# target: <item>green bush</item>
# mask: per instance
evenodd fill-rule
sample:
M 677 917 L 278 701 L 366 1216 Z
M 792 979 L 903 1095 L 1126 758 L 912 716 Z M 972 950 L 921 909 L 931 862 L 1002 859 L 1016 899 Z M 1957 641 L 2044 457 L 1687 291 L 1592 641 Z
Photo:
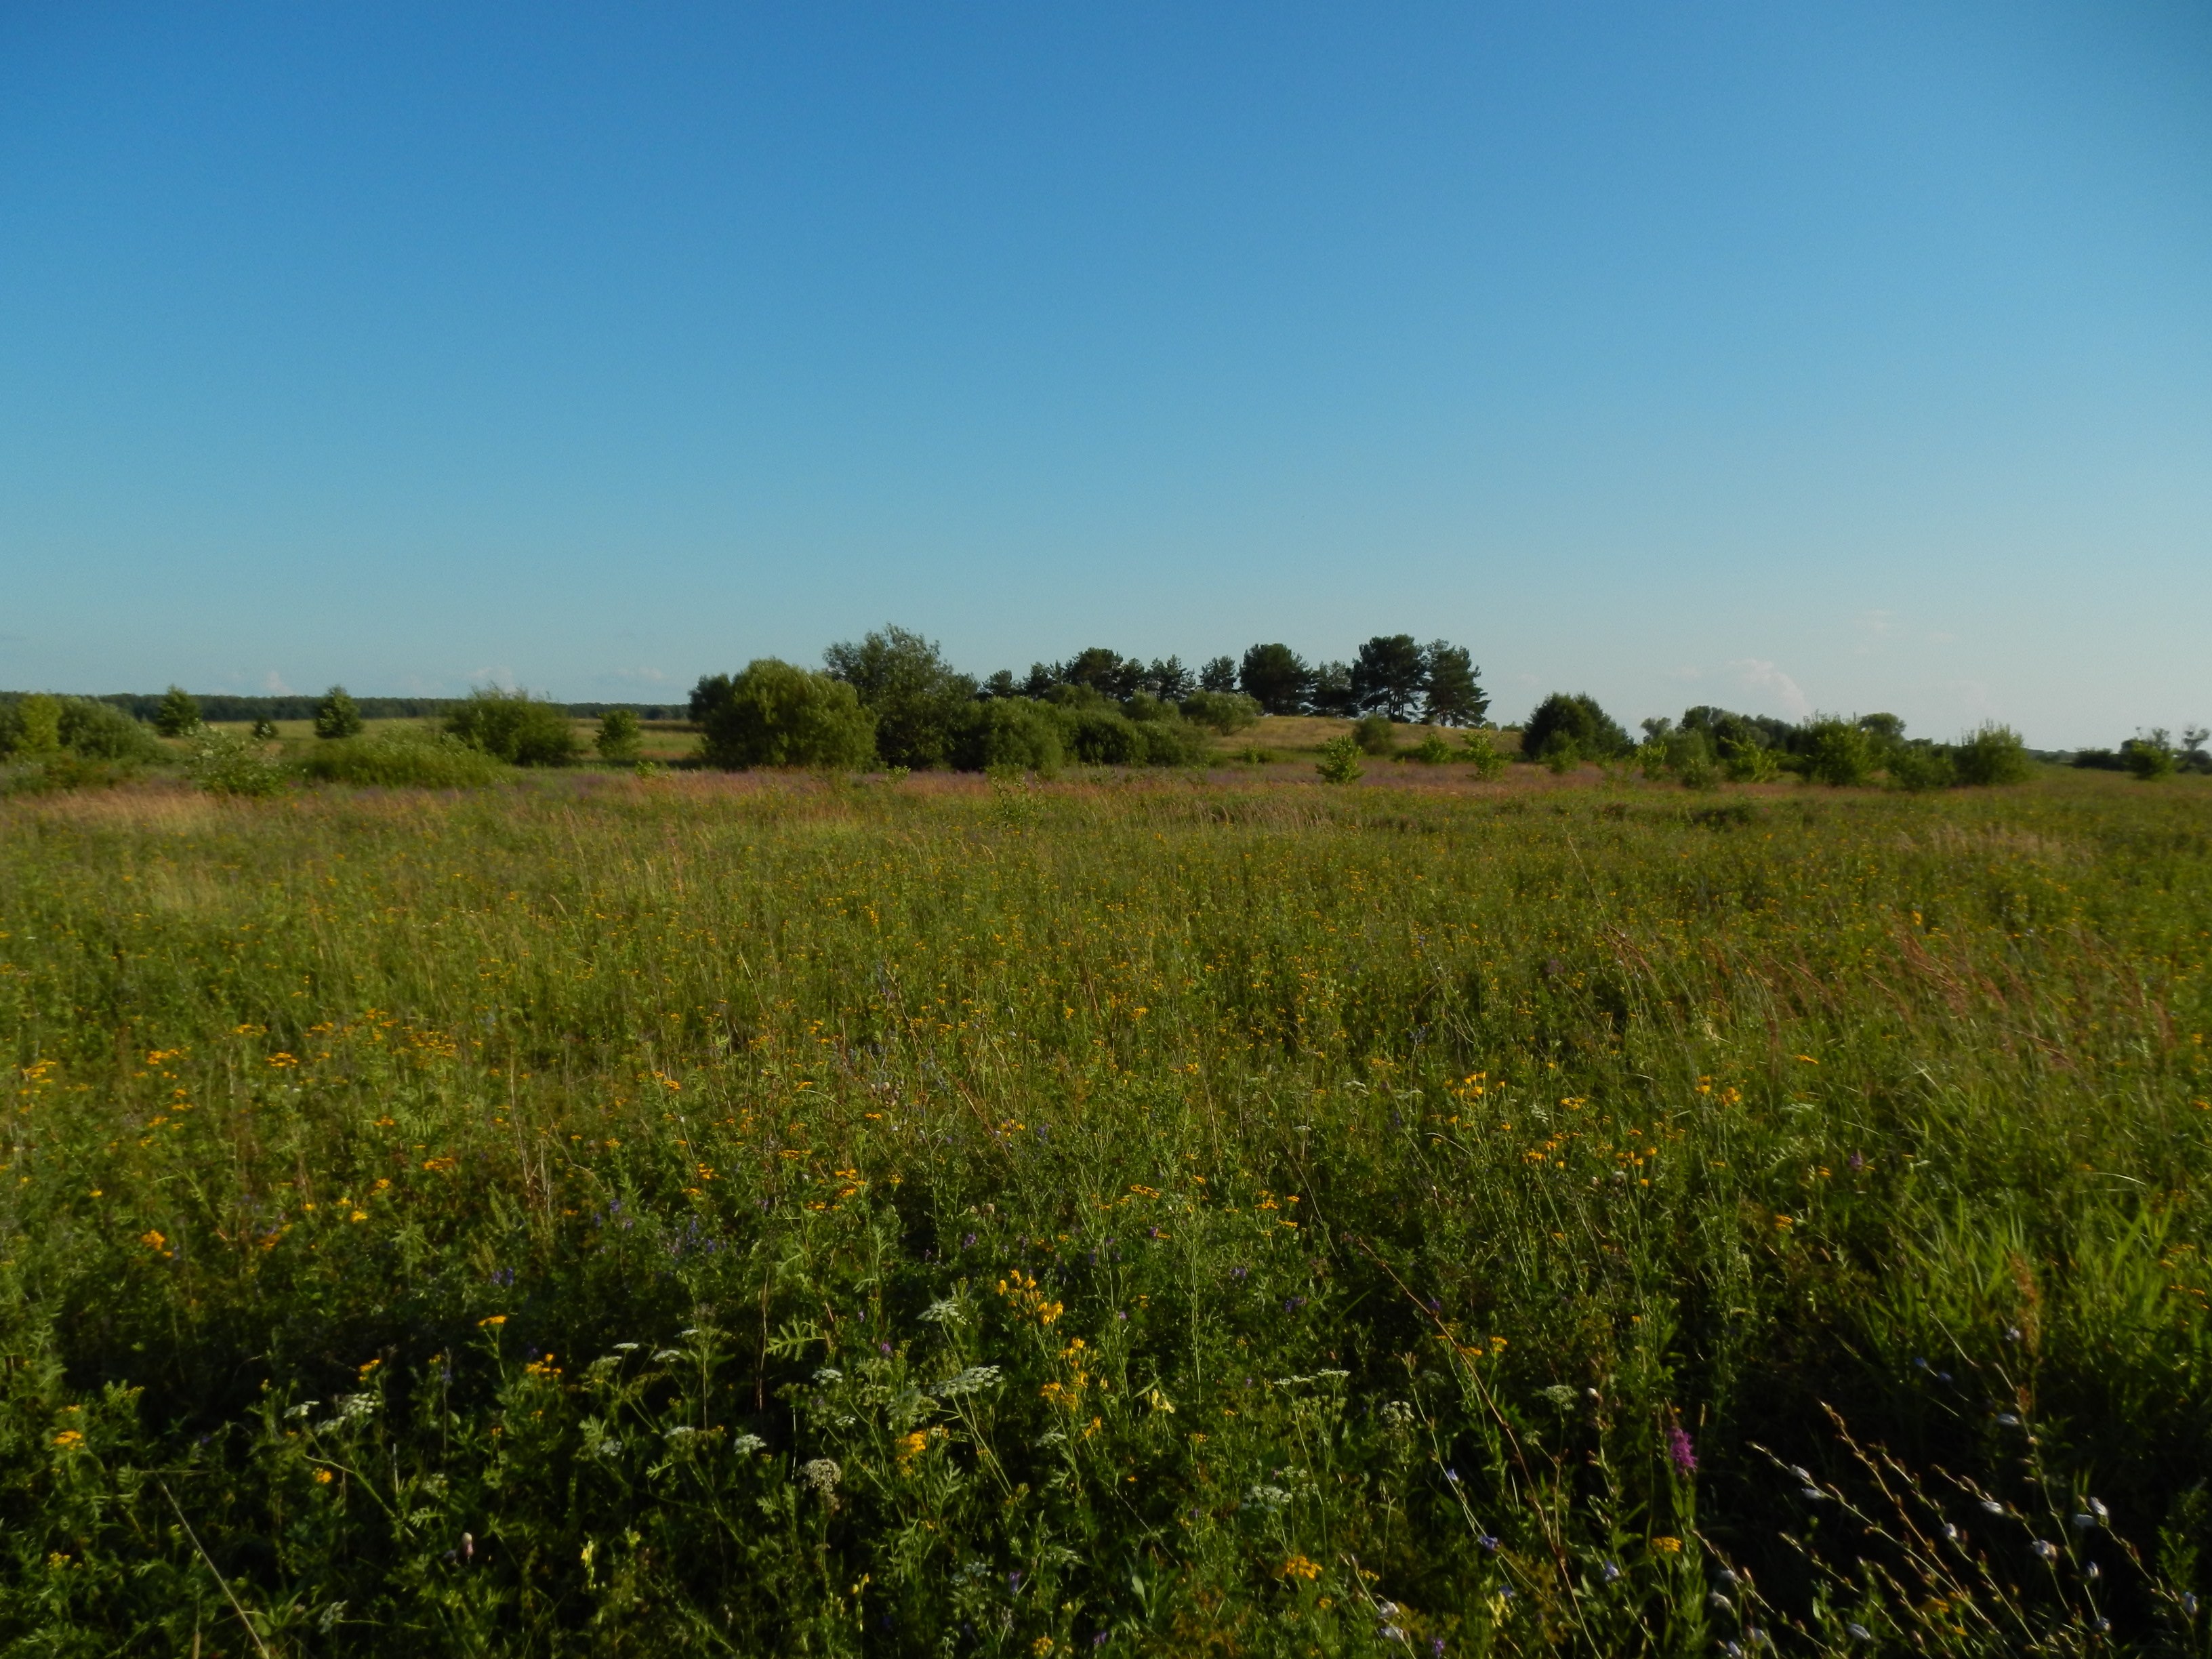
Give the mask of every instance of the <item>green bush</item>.
M 2003 786 L 2024 782 L 2033 775 L 2033 764 L 2020 736 L 2007 726 L 1985 724 L 1953 749 L 1950 756 L 1959 783 L 1969 786 Z
M 1877 764 L 1876 739 L 1857 723 L 1834 717 L 1820 717 L 1804 726 L 1806 776 L 1832 787 L 1855 787 L 1868 783 Z
M 27 759 L 38 758 L 58 752 L 64 745 L 61 733 L 62 701 L 48 694 L 33 693 L 16 699 L 0 710 L 0 756 Z
M 578 745 L 574 732 L 564 708 L 532 696 L 526 691 L 480 687 L 446 717 L 448 733 L 500 760 L 520 766 L 563 765 L 574 758 Z
M 995 697 L 973 705 L 953 750 L 954 763 L 963 771 L 988 771 L 1001 768 L 1012 775 L 1032 771 L 1047 777 L 1058 774 L 1066 758 L 1064 727 L 1054 708 L 1021 696 Z
M 318 704 L 313 715 L 313 731 L 318 738 L 334 740 L 358 736 L 363 729 L 363 721 L 357 704 L 343 686 L 333 684 Z
M 200 714 L 198 702 L 179 686 L 173 684 L 167 689 L 158 707 L 153 720 L 155 730 L 162 736 L 174 738 L 185 735 L 200 724 Z
M 1356 737 L 1350 732 L 1328 738 L 1321 747 L 1316 769 L 1322 781 L 1332 785 L 1348 784 L 1358 780 L 1363 774 L 1360 760 L 1361 750 Z
M 2149 732 L 2123 742 L 2119 752 L 2122 762 L 2139 781 L 2153 781 L 2172 777 L 2178 769 L 2179 757 L 2166 728 L 2154 728 Z
M 505 771 L 501 763 L 487 751 L 450 735 L 421 728 L 403 729 L 319 744 L 302 758 L 304 775 L 316 781 L 386 787 L 459 788 L 481 787 L 497 781 Z
M 1185 698 L 1180 706 L 1184 717 L 1223 736 L 1231 735 L 1255 726 L 1264 712 L 1256 700 L 1240 692 L 1201 690 Z
M 128 763 L 159 759 L 165 752 L 140 722 L 112 704 L 87 698 L 63 699 L 59 724 L 62 745 L 83 758 Z
M 1522 753 L 1527 758 L 1571 766 L 1581 759 L 1603 761 L 1628 756 L 1634 748 L 1623 729 L 1589 696 L 1580 694 L 1553 693 L 1536 708 L 1523 730 Z
M 1723 769 L 1730 781 L 1747 783 L 1770 782 L 1782 772 L 1782 757 L 1777 750 L 1761 744 L 1754 737 L 1724 738 L 1721 744 Z
M 1887 769 L 1892 784 L 1899 788 L 1914 792 L 1953 787 L 1960 781 L 1952 751 L 1941 746 L 1918 741 L 1902 744 L 1890 755 Z
M 1349 735 L 1362 753 L 1376 757 L 1388 757 L 1395 753 L 1397 747 L 1393 723 L 1386 714 L 1370 713 L 1356 721 Z
M 203 725 L 190 731 L 186 769 L 194 781 L 211 793 L 256 797 L 275 794 L 283 789 L 291 774 L 281 761 L 268 753 L 265 745 L 246 735 Z
M 603 712 L 594 742 L 595 751 L 604 759 L 612 762 L 631 762 L 639 757 L 641 743 L 641 725 L 635 711 L 625 708 L 612 708 Z
M 1503 774 L 1510 763 L 1509 757 L 1498 747 L 1491 733 L 1485 730 L 1476 729 L 1463 732 L 1461 741 L 1464 751 L 1462 759 L 1473 766 L 1479 778 L 1487 781 L 1495 779 Z
M 1401 757 L 1417 763 L 1432 766 L 1447 763 L 1457 758 L 1453 747 L 1440 733 L 1431 730 L 1419 742 Z
M 758 659 L 727 684 L 725 693 L 704 709 L 702 757 L 708 765 L 728 770 L 769 767 L 867 768 L 875 763 L 874 724 L 852 684 L 774 659 Z
M 276 739 L 279 735 L 278 728 L 273 720 L 264 716 L 254 720 L 251 726 L 251 734 L 255 739 L 266 742 Z

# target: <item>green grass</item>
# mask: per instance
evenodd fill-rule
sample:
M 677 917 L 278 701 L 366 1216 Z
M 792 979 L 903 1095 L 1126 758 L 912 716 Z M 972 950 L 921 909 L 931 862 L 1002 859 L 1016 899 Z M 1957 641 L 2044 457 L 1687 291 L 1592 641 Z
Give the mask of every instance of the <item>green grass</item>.
M 2015 790 L 1911 798 L 1790 787 L 1710 796 L 1636 784 L 1407 787 L 1381 766 L 1359 789 L 1161 777 L 1055 784 L 552 775 L 463 796 L 333 790 L 234 802 L 148 787 L 0 800 L 0 1022 L 13 1070 L 0 1223 L 0 1651 L 30 1654 L 1708 1654 L 1765 1638 L 1794 1652 L 2204 1652 L 2208 1364 L 2212 788 L 2065 774 Z

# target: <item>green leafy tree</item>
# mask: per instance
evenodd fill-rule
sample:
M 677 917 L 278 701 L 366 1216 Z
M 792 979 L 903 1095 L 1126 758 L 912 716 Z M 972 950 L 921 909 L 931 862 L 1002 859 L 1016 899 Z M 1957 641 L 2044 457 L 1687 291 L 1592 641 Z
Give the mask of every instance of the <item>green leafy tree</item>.
M 480 687 L 447 714 L 446 724 L 448 733 L 500 760 L 520 766 L 550 766 L 564 764 L 573 759 L 578 746 L 574 731 L 564 707 L 532 696 L 526 690 Z
M 313 718 L 313 729 L 318 738 L 338 739 L 359 735 L 363 729 L 363 721 L 357 704 L 342 685 L 332 685 L 317 705 Z
M 251 733 L 255 739 L 264 742 L 276 739 L 280 734 L 274 720 L 265 716 L 255 720 L 252 724 Z
M 1888 757 L 1886 768 L 1891 783 L 1898 788 L 1915 793 L 1952 787 L 1960 781 L 1959 770 L 1950 749 L 1917 739 L 1899 744 Z
M 2033 774 L 2033 764 L 2019 734 L 2005 725 L 1985 724 L 1952 749 L 1949 756 L 1959 783 L 1969 786 L 2005 786 L 2027 781 Z M 1895 773 L 1894 757 L 1890 769 Z
M 1591 696 L 1582 694 L 1553 693 L 1542 702 L 1532 714 L 1522 732 L 1522 753 L 1531 759 L 1551 763 L 1614 759 L 1631 754 L 1633 747 L 1625 732 Z
M 1356 738 L 1351 732 L 1344 732 L 1328 739 L 1321 747 L 1316 771 L 1323 781 L 1334 785 L 1348 784 L 1357 781 L 1364 773 L 1359 761 L 1361 752 Z
M 58 721 L 60 741 L 64 749 L 83 759 L 129 763 L 161 759 L 167 753 L 149 734 L 145 726 L 114 705 L 92 698 L 61 698 Z
M 1224 654 L 1210 659 L 1201 668 L 1199 676 L 1199 686 L 1201 690 L 1218 692 L 1233 692 L 1238 690 L 1237 666 L 1234 659 Z
M 1286 645 L 1279 643 L 1255 644 L 1245 652 L 1239 672 L 1240 689 L 1258 702 L 1267 714 L 1276 715 L 1297 714 L 1304 709 L 1311 684 L 1311 672 L 1303 659 Z
M 1018 696 L 995 696 L 976 703 L 970 710 L 954 752 L 955 765 L 965 771 L 990 771 L 999 768 L 1049 777 L 1059 772 L 1066 760 L 1066 729 L 1057 708 L 1032 699 Z
M 702 676 L 689 695 L 687 716 L 693 724 L 702 727 L 712 712 L 727 702 L 732 696 L 733 682 L 732 676 L 724 674 Z
M 167 689 L 156 710 L 153 721 L 155 730 L 162 736 L 174 738 L 187 734 L 200 724 L 200 711 L 197 700 L 173 683 Z
M 1181 706 L 1184 717 L 1225 737 L 1256 725 L 1263 712 L 1255 700 L 1239 692 L 1200 690 L 1185 697 Z
M 0 752 L 33 759 L 58 753 L 62 749 L 62 701 L 52 696 L 35 692 L 17 699 L 0 732 Z
M 189 731 L 190 749 L 185 769 L 202 787 L 212 793 L 250 797 L 269 796 L 283 790 L 289 777 L 287 769 L 250 738 L 231 731 L 201 725 Z
M 1411 635 L 1374 636 L 1359 646 L 1350 672 L 1352 690 L 1359 708 L 1381 712 L 1395 721 L 1407 720 L 1419 705 L 1427 681 L 1423 651 Z
M 1803 729 L 1806 776 L 1834 787 L 1862 786 L 1869 781 L 1881 759 L 1874 735 L 1856 722 L 1835 717 L 1821 717 L 1808 722 Z
M 988 699 L 1008 699 L 1024 696 L 1023 687 L 1016 681 L 1011 671 L 1002 669 L 993 673 L 978 690 L 978 697 Z
M 2156 727 L 2124 742 L 2119 751 L 2122 761 L 2138 781 L 2153 781 L 2172 777 L 2177 770 L 2179 757 L 2166 728 Z
M 975 680 L 946 664 L 936 643 L 902 628 L 887 624 L 882 631 L 868 633 L 860 641 L 834 644 L 823 653 L 829 676 L 851 686 L 873 720 L 875 748 L 886 765 L 937 769 L 951 765 L 960 734 L 966 726 L 978 691 Z
M 728 696 L 708 708 L 702 724 L 705 735 L 702 757 L 708 764 L 726 769 L 776 767 L 862 768 L 875 762 L 874 723 L 852 684 L 774 659 L 759 659 L 728 683 Z
M 1489 732 L 1476 729 L 1465 732 L 1461 739 L 1464 752 L 1462 759 L 1474 767 L 1478 777 L 1486 781 L 1492 780 L 1501 775 L 1510 764 L 1509 757 L 1498 749 Z
M 1425 695 L 1423 718 L 1429 723 L 1449 726 L 1477 726 L 1486 718 L 1490 700 L 1479 684 L 1480 669 L 1473 665 L 1468 649 L 1439 640 L 1431 641 L 1423 651 Z
M 638 758 L 641 746 L 642 726 L 635 710 L 617 707 L 603 712 L 593 743 L 596 752 L 605 760 L 619 763 L 631 762 Z

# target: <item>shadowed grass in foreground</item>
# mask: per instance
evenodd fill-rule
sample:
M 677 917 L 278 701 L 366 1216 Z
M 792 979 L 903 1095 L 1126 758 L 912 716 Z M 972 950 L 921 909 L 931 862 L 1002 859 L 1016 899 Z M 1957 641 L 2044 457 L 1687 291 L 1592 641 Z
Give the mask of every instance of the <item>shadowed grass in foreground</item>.
M 1646 787 L 1465 793 L 1137 782 L 833 787 L 755 780 L 565 781 L 470 797 L 338 792 L 252 803 L 130 791 L 0 805 L 0 1015 L 15 1074 L 0 1205 L 0 1638 L 31 1653 L 1522 1653 L 2204 1650 L 2208 1133 L 2212 791 L 2071 775 L 1987 796 L 1908 799 L 1783 790 L 1702 800 Z

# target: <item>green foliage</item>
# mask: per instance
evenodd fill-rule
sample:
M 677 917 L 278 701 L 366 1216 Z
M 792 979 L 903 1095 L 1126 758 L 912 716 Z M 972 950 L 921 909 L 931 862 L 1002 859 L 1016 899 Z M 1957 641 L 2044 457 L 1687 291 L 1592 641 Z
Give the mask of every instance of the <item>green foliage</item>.
M 859 769 L 875 764 L 874 725 L 851 684 L 773 659 L 758 659 L 727 684 L 726 696 L 707 709 L 702 722 L 705 736 L 702 755 L 708 765 L 727 769 L 745 769 L 760 767 L 805 767 Z
M 1480 669 L 1473 665 L 1469 650 L 1437 639 L 1424 648 L 1423 661 L 1425 696 L 1423 719 L 1430 724 L 1454 726 L 1477 726 L 1486 718 L 1491 701 L 1480 686 Z
M 892 624 L 867 635 L 860 641 L 834 644 L 823 653 L 829 675 L 854 687 L 861 706 L 873 719 L 875 748 L 885 763 L 927 769 L 950 765 L 978 697 L 976 683 L 946 663 L 935 642 Z
M 1437 732 L 1431 731 L 1425 734 L 1420 742 L 1405 752 L 1403 758 L 1420 764 L 1431 765 L 1445 764 L 1461 757 L 1461 753 Z
M 0 756 L 21 759 L 38 759 L 57 753 L 63 746 L 62 726 L 63 701 L 47 694 L 33 693 L 13 700 L 0 709 Z
M 1328 738 L 1321 745 L 1316 769 L 1322 781 L 1334 785 L 1348 784 L 1358 780 L 1364 773 L 1359 761 L 1362 751 L 1357 736 L 1346 732 Z
M 1951 750 L 1923 741 L 1901 744 L 1888 757 L 1887 771 L 1891 782 L 1899 788 L 1913 792 L 1953 787 L 1960 781 L 1959 769 Z
M 1806 775 L 1813 781 L 1833 787 L 1857 787 L 1870 781 L 1879 760 L 1875 738 L 1857 723 L 1827 715 L 1808 721 L 1802 729 Z
M 1554 692 L 1538 705 L 1522 730 L 1522 754 L 1528 758 L 1570 767 L 1579 760 L 1605 761 L 1626 757 L 1634 748 L 1620 726 L 1589 696 Z
M 1760 744 L 1754 736 L 1723 738 L 1720 746 L 1723 768 L 1729 781 L 1746 783 L 1763 783 L 1773 781 L 1782 771 L 1782 754 Z
M 1503 775 L 1510 764 L 1510 757 L 1498 747 L 1491 733 L 1487 730 L 1476 729 L 1465 732 L 1461 739 L 1463 750 L 1462 760 L 1473 766 L 1478 777 L 1485 781 L 1495 780 Z
M 1238 689 L 1238 673 L 1237 662 L 1229 656 L 1220 655 L 1209 659 L 1199 671 L 1199 689 L 1205 691 L 1221 692 L 1236 692 Z
M 270 755 L 264 743 L 232 731 L 200 725 L 188 733 L 187 772 L 202 788 L 216 794 L 248 797 L 270 796 L 283 789 L 292 775 L 281 760 Z
M 974 704 L 955 751 L 955 763 L 963 770 L 1018 774 L 1030 771 L 1047 778 L 1055 775 L 1066 762 L 1064 726 L 1053 708 L 1036 701 L 1018 697 L 995 697 Z
M 1237 692 L 1200 690 L 1182 701 L 1182 711 L 1186 718 L 1221 735 L 1231 735 L 1255 726 L 1263 713 L 1256 700 Z
M 574 757 L 579 744 L 564 708 L 520 690 L 486 687 L 478 689 L 447 714 L 445 728 L 451 735 L 497 759 L 514 765 L 530 767 L 565 765 Z
M 1282 643 L 1254 644 L 1244 653 L 1239 673 L 1239 689 L 1259 703 L 1267 714 L 1277 715 L 1297 714 L 1304 710 L 1312 683 L 1311 671 L 1297 653 Z
M 2010 786 L 2025 782 L 2033 775 L 2033 764 L 2020 736 L 2008 726 L 1986 723 L 1954 748 L 1950 755 L 1959 782 L 1969 786 Z
M 342 685 L 333 684 L 316 706 L 313 719 L 313 731 L 318 738 L 331 741 L 359 736 L 363 729 L 363 720 L 358 704 Z
M 1352 669 L 1341 661 L 1329 660 L 1314 665 L 1305 705 L 1311 714 L 1334 718 L 1356 719 L 1361 711 Z
M 1714 754 L 1711 742 L 1704 730 L 1690 727 L 1677 727 L 1665 719 L 1644 720 L 1647 739 L 1636 754 L 1645 777 L 1655 781 L 1666 776 L 1695 790 L 1717 787 L 1724 770 Z
M 257 718 L 252 721 L 250 728 L 252 738 L 264 742 L 276 740 L 280 734 L 276 721 L 265 716 Z
M 1359 709 L 1380 711 L 1393 721 L 1408 720 L 1418 708 L 1427 684 L 1427 668 L 1421 648 L 1410 634 L 1372 637 L 1359 646 L 1349 675 L 1353 697 Z
M 602 714 L 593 745 L 600 758 L 615 763 L 635 762 L 640 756 L 641 745 L 641 724 L 634 710 L 618 708 L 608 709 Z
M 1360 752 L 1370 756 L 1387 757 L 1395 753 L 1397 746 L 1392 721 L 1386 714 L 1376 714 L 1364 716 L 1356 722 L 1350 735 Z
M 369 735 L 317 744 L 301 761 L 302 773 L 313 781 L 394 788 L 412 787 L 439 789 L 475 788 L 488 786 L 507 775 L 504 765 L 490 753 L 450 734 L 420 727 L 398 727 Z
M 180 687 L 172 684 L 161 699 L 153 720 L 154 727 L 161 736 L 173 738 L 184 736 L 200 724 L 201 717 L 198 702 Z
M 2178 769 L 2179 755 L 2166 728 L 2155 728 L 2124 742 L 2119 751 L 2121 760 L 2138 781 L 2156 781 L 2173 776 Z
M 2212 1456 L 2207 1144 L 2212 866 L 2196 787 L 2130 792 L 2069 775 L 2018 792 L 1702 804 L 1548 787 L 1534 813 L 1500 796 L 1234 785 L 549 790 L 394 803 L 317 793 L 217 814 L 154 791 L 95 812 L 0 802 L 0 1035 L 12 1058 L 0 1297 L 0 1646 L 32 1654 L 1013 1654 L 1565 1655 L 2190 1653 L 2212 1522 L 2198 1486 Z

